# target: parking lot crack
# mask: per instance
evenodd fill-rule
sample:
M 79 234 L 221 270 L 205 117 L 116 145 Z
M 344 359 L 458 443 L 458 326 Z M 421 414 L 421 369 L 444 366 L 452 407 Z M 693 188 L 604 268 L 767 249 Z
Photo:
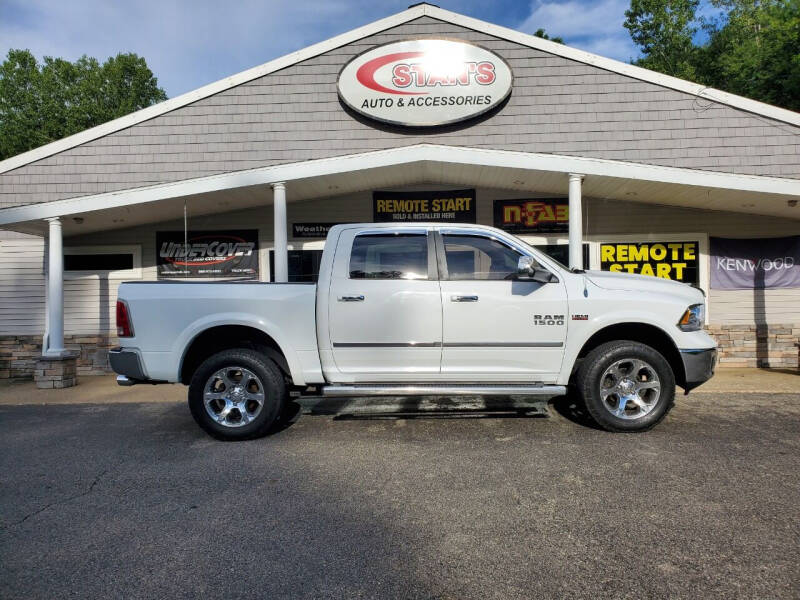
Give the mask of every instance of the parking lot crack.
M 96 476 L 85 490 L 81 492 L 53 502 L 49 503 L 42 507 L 34 511 L 27 514 L 21 519 L 6 526 L 4 528 L 17 526 L 55 506 L 62 505 L 91 494 L 96 486 L 108 471 L 108 469 L 105 469 Z

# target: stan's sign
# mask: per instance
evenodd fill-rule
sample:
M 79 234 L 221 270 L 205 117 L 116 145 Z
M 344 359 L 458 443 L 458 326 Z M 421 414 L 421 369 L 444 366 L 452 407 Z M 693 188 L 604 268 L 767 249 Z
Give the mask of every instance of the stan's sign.
M 437 126 L 461 121 L 485 113 L 498 105 L 511 93 L 512 75 L 510 68 L 502 58 L 484 48 L 463 42 L 450 40 L 421 39 L 392 43 L 375 48 L 358 56 L 346 65 L 339 75 L 338 90 L 341 100 L 349 107 L 359 113 L 382 122 L 408 126 Z

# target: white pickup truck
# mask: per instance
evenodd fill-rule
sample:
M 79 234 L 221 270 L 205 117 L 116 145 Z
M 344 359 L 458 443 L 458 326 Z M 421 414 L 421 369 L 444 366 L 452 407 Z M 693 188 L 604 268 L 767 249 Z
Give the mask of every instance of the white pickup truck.
M 687 392 L 712 376 L 716 358 L 715 342 L 703 330 L 705 301 L 701 291 L 688 285 L 645 276 L 569 269 L 506 232 L 479 225 L 410 224 L 351 224 L 332 227 L 320 263 L 318 283 L 148 282 L 122 283 L 118 293 L 117 325 L 121 346 L 110 352 L 110 362 L 122 386 L 142 382 L 179 382 L 189 385 L 189 407 L 200 427 L 222 439 L 244 439 L 266 434 L 281 415 L 291 390 L 334 396 L 409 395 L 508 395 L 559 396 L 572 384 L 599 425 L 610 431 L 643 431 L 661 421 L 673 403 L 676 383 Z

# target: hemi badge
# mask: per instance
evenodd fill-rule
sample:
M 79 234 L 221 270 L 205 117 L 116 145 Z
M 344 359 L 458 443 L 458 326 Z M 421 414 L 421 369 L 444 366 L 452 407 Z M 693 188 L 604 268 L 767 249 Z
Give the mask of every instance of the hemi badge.
M 571 317 L 572 320 L 577 321 L 584 321 L 588 320 L 588 315 L 584 314 L 573 314 Z

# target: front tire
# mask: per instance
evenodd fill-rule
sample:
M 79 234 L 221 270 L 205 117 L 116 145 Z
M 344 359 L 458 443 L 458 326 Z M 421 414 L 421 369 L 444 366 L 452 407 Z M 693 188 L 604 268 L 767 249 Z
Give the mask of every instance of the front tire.
M 613 341 L 598 346 L 585 357 L 578 371 L 576 383 L 588 411 L 598 425 L 611 432 L 639 432 L 651 429 L 663 419 L 674 404 L 675 380 L 671 367 L 664 357 L 652 347 L 634 341 Z
M 243 440 L 256 438 L 267 434 L 283 411 L 288 394 L 282 372 L 274 362 L 255 351 L 248 349 L 228 349 L 213 355 L 204 361 L 194 373 L 189 388 L 189 405 L 191 413 L 198 425 L 213 437 L 223 440 Z

